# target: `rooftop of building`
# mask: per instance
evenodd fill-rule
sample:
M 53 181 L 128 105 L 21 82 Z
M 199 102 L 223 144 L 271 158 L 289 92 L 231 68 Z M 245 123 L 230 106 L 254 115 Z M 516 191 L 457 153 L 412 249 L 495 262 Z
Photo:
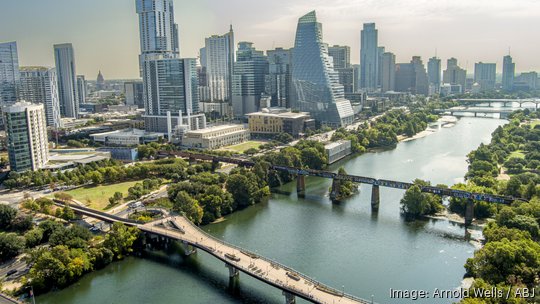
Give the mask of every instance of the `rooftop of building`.
M 220 131 L 224 131 L 240 127 L 244 127 L 244 125 L 240 124 L 228 124 L 224 125 L 214 126 L 203 129 L 189 131 L 188 133 L 193 134 L 203 134 L 211 132 Z
M 293 112 L 289 109 L 284 108 L 280 107 L 274 107 L 270 108 L 264 108 L 259 112 L 249 113 L 245 115 L 250 116 L 270 116 L 286 118 L 300 118 L 304 117 L 309 116 L 309 112 Z
M 110 135 L 119 136 L 123 136 L 127 137 L 132 136 L 137 136 L 141 137 L 145 136 L 154 137 L 164 136 L 164 134 L 163 133 L 153 132 L 148 132 L 144 130 L 138 129 L 133 129 L 129 128 L 129 129 L 118 130 L 107 132 L 93 134 L 90 136 L 95 137 L 112 136 Z
M 35 110 L 40 109 L 44 109 L 43 104 L 36 104 L 22 100 L 11 105 L 7 105 L 3 107 L 3 112 L 12 113 L 24 112 L 26 109 Z
M 345 143 L 350 142 L 350 140 L 338 140 L 340 141 L 333 142 L 326 145 L 325 144 L 325 149 L 332 149 L 341 145 Z

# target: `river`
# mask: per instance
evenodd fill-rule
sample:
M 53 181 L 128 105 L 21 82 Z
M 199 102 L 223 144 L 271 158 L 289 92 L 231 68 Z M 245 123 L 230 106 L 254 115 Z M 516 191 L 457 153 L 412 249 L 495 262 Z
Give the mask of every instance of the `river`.
M 378 214 L 372 214 L 370 206 L 371 187 L 361 186 L 359 194 L 339 204 L 332 204 L 327 195 L 331 180 L 310 177 L 306 181 L 306 198 L 298 199 L 295 190 L 295 183 L 286 184 L 265 203 L 259 204 L 226 217 L 225 221 L 203 227 L 206 231 L 231 243 L 241 246 L 278 261 L 333 287 L 354 295 L 381 303 L 413 303 L 412 300 L 390 299 L 389 289 L 425 290 L 431 293 L 436 289 L 452 290 L 459 286 L 465 271 L 463 266 L 467 258 L 472 256 L 475 248 L 465 237 L 463 226 L 444 220 L 431 220 L 408 222 L 400 215 L 399 202 L 404 194 L 402 190 L 381 188 L 381 202 Z M 200 250 L 196 255 L 186 258 L 179 255 L 159 252 L 148 258 L 131 257 L 85 276 L 77 283 L 63 290 L 46 294 L 37 298 L 37 303 L 76 303 L 80 304 L 107 303 L 283 303 L 284 299 L 280 291 L 241 273 L 236 286 L 229 286 L 228 271 L 223 264 Z M 343 165 L 348 173 L 404 181 L 419 178 L 449 185 L 462 181 L 467 169 L 466 155 L 481 143 L 489 143 L 492 132 L 506 121 L 493 119 L 467 117 L 460 119 L 453 128 L 440 128 L 431 135 L 412 141 L 400 143 L 396 149 L 347 158 L 332 166 L 334 170 Z M 414 303 L 452 303 L 458 299 L 430 299 Z

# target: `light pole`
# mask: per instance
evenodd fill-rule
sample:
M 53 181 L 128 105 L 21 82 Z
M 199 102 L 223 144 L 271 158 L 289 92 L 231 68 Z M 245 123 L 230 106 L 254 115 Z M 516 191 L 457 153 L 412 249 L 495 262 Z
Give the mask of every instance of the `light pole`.
M 371 295 L 371 304 L 375 303 L 374 302 L 373 297 L 374 299 L 374 295 Z

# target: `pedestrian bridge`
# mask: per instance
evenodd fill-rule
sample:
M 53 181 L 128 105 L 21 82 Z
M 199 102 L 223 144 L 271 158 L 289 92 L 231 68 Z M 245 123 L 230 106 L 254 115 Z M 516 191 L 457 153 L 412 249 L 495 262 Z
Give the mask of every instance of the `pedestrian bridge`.
M 374 302 L 352 296 L 314 280 L 310 277 L 272 260 L 234 245 L 225 242 L 206 233 L 182 216 L 172 216 L 145 224 L 92 209 L 55 200 L 55 204 L 62 206 L 68 205 L 77 213 L 90 217 L 99 219 L 110 223 L 119 222 L 129 226 L 137 227 L 147 235 L 159 237 L 163 242 L 178 241 L 193 248 L 187 251 L 192 254 L 197 249 L 202 250 L 223 261 L 228 269 L 229 277 L 233 279 L 239 276 L 240 271 L 263 282 L 282 290 L 287 304 L 295 303 L 295 298 L 299 297 L 313 303 L 331 304 L 336 303 L 361 303 L 366 304 Z

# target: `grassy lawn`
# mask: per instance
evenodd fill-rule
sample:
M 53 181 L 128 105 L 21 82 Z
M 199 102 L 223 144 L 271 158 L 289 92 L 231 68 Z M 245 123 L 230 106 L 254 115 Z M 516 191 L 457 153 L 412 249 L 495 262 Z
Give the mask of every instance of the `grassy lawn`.
M 143 181 L 131 181 L 117 184 L 97 186 L 98 187 L 84 187 L 68 191 L 65 192 L 72 195 L 74 199 L 79 201 L 83 203 L 89 207 L 99 210 L 104 210 L 109 204 L 109 198 L 112 197 L 115 192 L 121 192 L 125 198 L 128 193 L 128 189 L 133 186 L 137 183 Z
M 524 159 L 525 157 L 524 151 L 518 150 L 517 151 L 513 151 L 509 156 L 508 159 L 513 158 L 519 158 Z
M 267 142 L 259 141 L 249 141 L 236 145 L 230 146 L 222 148 L 222 150 L 226 150 L 235 152 L 240 153 L 245 153 L 243 152 L 251 148 L 259 148 L 259 146 L 266 143 Z
M 540 125 L 540 120 L 533 120 L 533 122 L 532 120 L 530 124 L 532 129 L 533 128 L 536 127 L 534 126 Z

